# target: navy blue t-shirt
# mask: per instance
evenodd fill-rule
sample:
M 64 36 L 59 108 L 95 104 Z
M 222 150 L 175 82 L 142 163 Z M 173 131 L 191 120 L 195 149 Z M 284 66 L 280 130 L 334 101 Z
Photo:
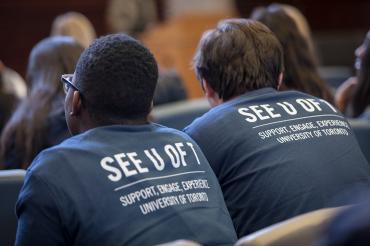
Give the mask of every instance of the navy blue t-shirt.
M 40 153 L 29 168 L 16 207 L 17 214 L 19 218 L 16 245 L 152 245 L 180 239 L 188 239 L 207 245 L 232 245 L 236 240 L 236 234 L 229 214 L 226 208 L 217 179 L 204 156 L 197 145 L 184 133 L 154 124 L 130 126 L 117 125 L 96 128 L 71 138 L 56 146 Z
M 196 120 L 184 130 L 198 143 L 218 178 L 223 191 L 225 200 L 239 237 L 250 233 L 275 223 L 305 212 L 325 207 L 342 205 L 346 203 L 349 195 L 356 190 L 364 187 L 369 188 L 370 172 L 370 167 L 363 156 L 352 131 L 345 118 L 337 112 L 335 108 L 325 101 L 297 91 L 278 92 L 270 87 L 250 92 L 217 106 L 201 117 Z

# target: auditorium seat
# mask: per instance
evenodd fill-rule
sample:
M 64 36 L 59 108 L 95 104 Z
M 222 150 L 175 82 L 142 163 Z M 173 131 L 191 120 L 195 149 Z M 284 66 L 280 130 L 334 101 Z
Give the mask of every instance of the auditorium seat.
M 200 244 L 193 241 L 188 240 L 184 240 L 180 239 L 175 241 L 162 244 L 155 245 L 158 246 L 201 246 Z
M 206 99 L 194 99 L 185 101 L 177 102 L 159 106 L 154 107 L 151 115 L 153 122 L 173 128 L 181 130 L 186 126 L 191 123 L 194 119 L 202 115 L 209 110 L 210 107 Z
M 16 232 L 17 219 L 15 213 L 15 206 L 19 191 L 23 183 L 24 178 L 26 171 L 24 170 L 4 170 L 0 172 L 0 195 L 1 199 L 0 206 L 0 245 L 14 245 L 15 236 Z
M 238 240 L 235 246 L 297 246 L 295 245 L 304 246 L 308 246 L 315 245 L 315 243 L 319 238 L 323 229 L 333 216 L 338 212 L 344 208 L 342 206 L 337 208 L 330 208 L 322 209 L 307 213 L 287 220 L 268 227 L 246 236 Z
M 362 151 L 364 154 L 369 163 L 370 163 L 370 122 L 366 121 L 356 120 L 350 120 L 349 122 L 353 129 L 360 146 Z
M 319 73 L 323 79 L 327 82 L 329 86 L 335 89 L 336 89 L 346 80 L 350 77 L 353 76 L 351 67 L 343 66 L 322 66 L 320 67 L 319 68 Z

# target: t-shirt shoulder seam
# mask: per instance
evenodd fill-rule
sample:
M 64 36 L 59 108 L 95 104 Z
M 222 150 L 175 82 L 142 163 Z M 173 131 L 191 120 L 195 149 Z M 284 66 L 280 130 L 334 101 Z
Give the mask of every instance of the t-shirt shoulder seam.
M 46 188 L 46 189 L 49 193 L 50 196 L 54 202 L 57 207 L 57 208 L 59 215 L 61 215 L 60 211 L 62 211 L 62 207 L 60 205 L 57 197 L 54 193 L 50 183 L 45 180 L 42 176 L 36 173 L 31 170 L 30 169 L 30 174 L 28 175 L 32 175 L 35 180 L 43 184 Z

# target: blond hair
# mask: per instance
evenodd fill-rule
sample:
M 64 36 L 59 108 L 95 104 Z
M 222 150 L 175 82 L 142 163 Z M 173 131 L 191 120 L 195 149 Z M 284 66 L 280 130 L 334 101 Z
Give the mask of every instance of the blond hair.
M 54 20 L 52 26 L 51 32 L 51 36 L 71 36 L 85 48 L 89 46 L 96 37 L 96 33 L 92 24 L 87 17 L 80 13 L 76 12 L 68 12 L 58 16 Z

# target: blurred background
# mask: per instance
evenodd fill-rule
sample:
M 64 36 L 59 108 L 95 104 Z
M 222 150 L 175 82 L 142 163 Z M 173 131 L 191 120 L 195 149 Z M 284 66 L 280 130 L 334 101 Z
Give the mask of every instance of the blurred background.
M 133 1 L 121 0 L 0 0 L 0 60 L 5 64 L 24 76 L 26 69 L 29 53 L 34 45 L 42 39 L 50 35 L 52 23 L 55 17 L 69 11 L 74 11 L 82 13 L 92 22 L 98 36 L 120 31 L 125 31 L 142 40 L 154 53 L 162 68 L 175 69 L 184 81 L 190 98 L 200 97 L 202 93 L 191 67 L 191 60 L 200 37 L 204 30 L 214 27 L 219 19 L 231 17 L 249 17 L 252 9 L 258 6 L 267 5 L 277 1 L 259 0 L 140 0 Z M 370 28 L 370 0 L 339 0 L 333 1 L 291 0 L 278 2 L 290 4 L 298 8 L 306 17 L 310 25 L 324 75 L 334 69 L 336 74 L 343 72 L 347 74 L 352 72 L 355 48 L 360 45 L 366 33 Z

